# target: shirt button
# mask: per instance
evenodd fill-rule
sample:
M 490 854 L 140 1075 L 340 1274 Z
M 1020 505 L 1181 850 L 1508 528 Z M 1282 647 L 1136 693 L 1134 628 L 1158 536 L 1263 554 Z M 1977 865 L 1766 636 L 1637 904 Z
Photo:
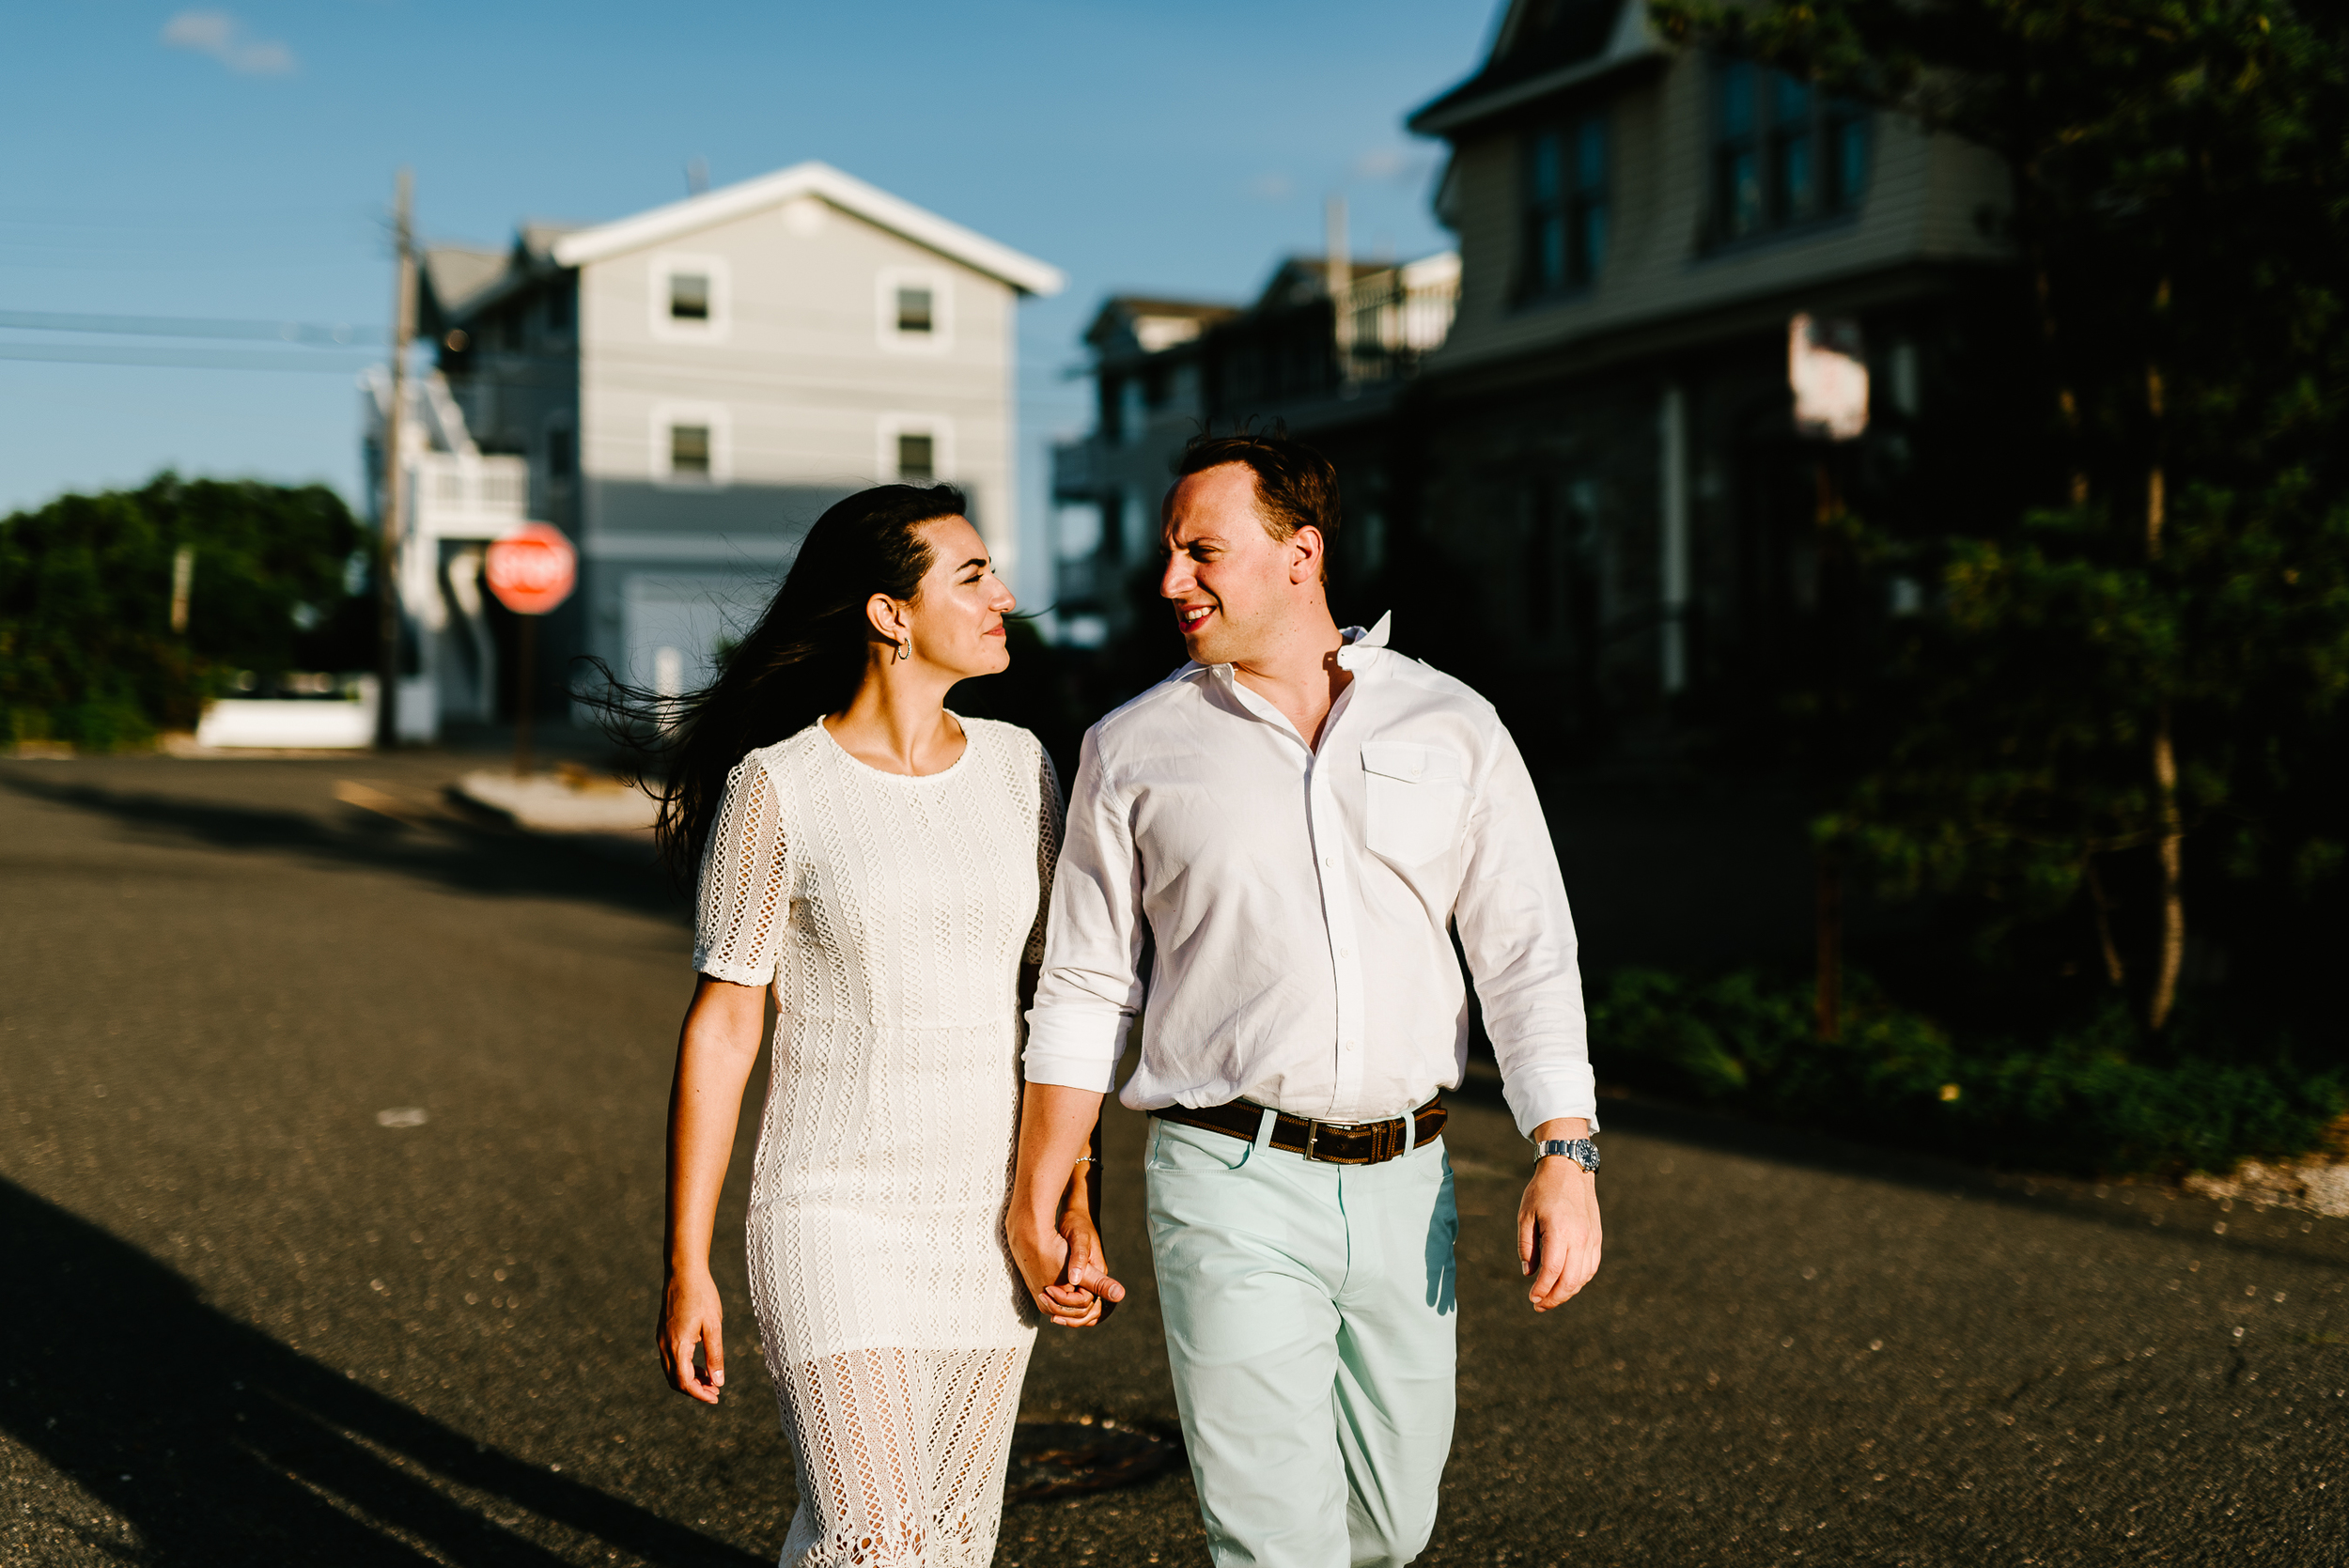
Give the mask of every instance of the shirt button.
M 1340 958 L 1350 957 L 1350 949 L 1342 946 L 1338 951 Z
M 1325 856 L 1323 862 L 1325 867 L 1334 868 L 1334 856 Z
M 1344 1048 L 1349 1053 L 1355 1050 L 1356 1047 L 1356 1042 L 1350 1039 L 1344 1042 Z

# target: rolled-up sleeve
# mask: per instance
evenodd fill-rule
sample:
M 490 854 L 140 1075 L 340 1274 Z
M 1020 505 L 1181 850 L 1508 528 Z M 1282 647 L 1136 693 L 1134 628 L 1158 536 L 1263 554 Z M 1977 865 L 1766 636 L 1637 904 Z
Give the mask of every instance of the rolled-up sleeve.
M 1143 1002 L 1141 869 L 1123 804 L 1104 775 L 1096 734 L 1089 733 L 1083 745 L 1051 893 L 1042 972 L 1029 1021 L 1023 1063 L 1027 1081 L 1112 1093 L 1125 1035 Z
M 1596 1129 L 1595 1096 L 1575 929 L 1555 851 L 1531 777 L 1515 744 L 1503 730 L 1470 807 L 1470 861 L 1454 916 L 1503 1080 L 1504 1095 L 1521 1133 L 1529 1138 L 1543 1122 L 1561 1117 L 1586 1117 Z

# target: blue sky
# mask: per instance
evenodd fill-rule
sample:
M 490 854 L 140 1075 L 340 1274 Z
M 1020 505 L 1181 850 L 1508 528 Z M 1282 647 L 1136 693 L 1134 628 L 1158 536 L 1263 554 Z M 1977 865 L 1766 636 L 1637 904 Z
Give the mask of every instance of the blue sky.
M 1104 292 L 1138 288 L 1237 300 L 1252 292 L 1283 253 L 1318 250 L 1325 194 L 1348 195 L 1357 254 L 1423 255 L 1450 242 L 1427 211 L 1439 149 L 1404 132 L 1401 116 L 1472 70 L 1493 20 L 1494 0 L 1127 3 L 569 5 L 335 0 L 221 8 L 81 0 L 14 10 L 0 64 L 0 311 L 334 322 L 381 334 L 391 303 L 386 217 L 395 168 L 413 167 L 422 236 L 502 243 L 521 217 L 605 221 L 684 195 L 688 161 L 702 157 L 718 185 L 817 157 L 1065 269 L 1068 291 L 1022 307 L 1021 459 L 1029 517 L 1040 508 L 1043 444 L 1085 424 L 1076 335 Z M 357 412 L 350 375 L 223 368 L 283 349 L 0 328 L 0 513 L 67 490 L 134 483 L 167 464 L 190 473 L 329 482 L 355 499 Z M 68 363 L 23 354 L 156 357 L 206 367 Z

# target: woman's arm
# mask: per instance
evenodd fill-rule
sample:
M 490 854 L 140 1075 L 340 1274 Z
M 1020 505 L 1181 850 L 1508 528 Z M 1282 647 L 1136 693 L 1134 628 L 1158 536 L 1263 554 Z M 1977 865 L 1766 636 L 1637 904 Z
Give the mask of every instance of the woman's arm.
M 670 1386 L 703 1403 L 716 1404 L 724 1380 L 721 1300 L 708 1264 L 715 1213 L 730 1157 L 743 1092 L 758 1056 L 764 1031 L 765 989 L 708 978 L 701 976 L 681 1027 L 669 1118 L 663 1295 L 656 1341 Z M 705 1367 L 694 1367 L 695 1345 L 702 1347 Z
M 1096 1323 L 1108 1305 L 1123 1299 L 1124 1286 L 1108 1275 L 1090 1212 L 1088 1165 L 1080 1162 L 1081 1154 L 1095 1145 L 1103 1094 L 1032 1082 L 1025 1086 L 1014 1189 L 1006 1229 L 1015 1259 L 1039 1310 L 1059 1326 L 1082 1327 Z

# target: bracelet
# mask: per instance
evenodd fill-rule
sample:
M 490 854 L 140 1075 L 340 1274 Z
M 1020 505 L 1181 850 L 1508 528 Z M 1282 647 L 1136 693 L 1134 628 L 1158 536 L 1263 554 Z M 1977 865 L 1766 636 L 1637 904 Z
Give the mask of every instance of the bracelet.
M 1095 1157 L 1088 1155 L 1078 1158 L 1073 1163 L 1077 1165 L 1081 1165 L 1090 1163 L 1095 1163 Z

